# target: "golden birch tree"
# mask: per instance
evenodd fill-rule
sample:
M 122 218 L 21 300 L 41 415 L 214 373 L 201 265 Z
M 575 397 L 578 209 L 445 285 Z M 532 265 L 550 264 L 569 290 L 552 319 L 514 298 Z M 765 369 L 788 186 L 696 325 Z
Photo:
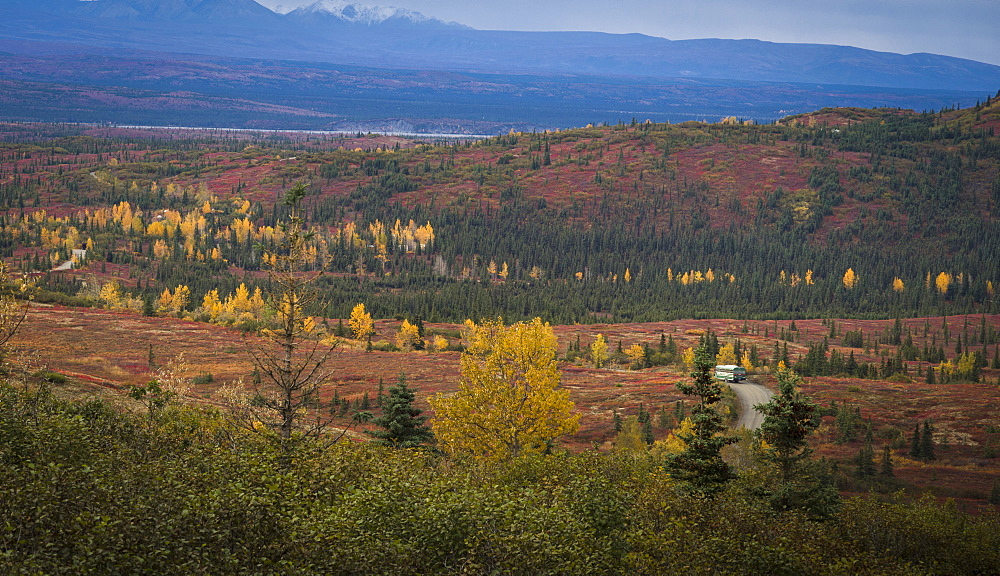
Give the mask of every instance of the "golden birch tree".
M 569 399 L 569 390 L 560 387 L 560 374 L 556 363 L 557 341 L 551 326 L 537 318 L 532 321 L 505 326 L 501 320 L 485 322 L 481 324 L 467 323 L 469 346 L 461 359 L 461 379 L 458 391 L 452 394 L 439 393 L 429 400 L 436 414 L 431 426 L 446 454 L 493 461 L 508 459 L 527 454 L 544 452 L 555 438 L 577 431 L 579 424 L 579 415 L 573 413 L 574 405 Z
M 716 356 L 716 365 L 733 365 L 737 364 L 737 360 L 735 352 L 735 348 L 734 344 L 730 343 L 720 347 L 719 352 Z
M 609 358 L 606 340 L 604 338 L 602 334 L 598 334 L 590 348 L 591 358 L 595 368 L 602 368 Z
M 367 311 L 363 303 L 358 303 L 352 310 L 349 321 L 349 326 L 357 340 L 367 340 L 374 332 L 374 323 L 372 317 Z
M 853 289 L 857 284 L 858 279 L 856 274 L 852 268 L 848 268 L 843 277 L 843 285 L 848 289 Z
M 630 367 L 633 369 L 640 369 L 645 366 L 646 358 L 645 349 L 640 344 L 633 344 L 624 350 L 625 355 L 630 359 Z
M 401 324 L 400 328 L 396 335 L 396 343 L 399 348 L 404 351 L 409 351 L 413 350 L 420 339 L 419 330 L 418 326 L 404 319 Z
M 756 367 L 753 363 L 751 359 L 751 354 L 749 350 L 744 350 L 740 361 L 740 365 L 746 369 L 749 374 L 754 371 Z
M 942 295 L 947 293 L 951 283 L 952 283 L 953 279 L 952 275 L 945 272 L 941 272 L 935 279 L 935 284 L 938 290 Z

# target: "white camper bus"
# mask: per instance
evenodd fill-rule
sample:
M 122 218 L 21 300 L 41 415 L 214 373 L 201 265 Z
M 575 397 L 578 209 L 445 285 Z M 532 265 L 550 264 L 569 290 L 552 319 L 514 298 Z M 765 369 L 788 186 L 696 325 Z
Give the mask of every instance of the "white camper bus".
M 715 369 L 715 377 L 719 380 L 736 383 L 745 380 L 747 376 L 747 372 L 745 368 L 735 365 L 717 365 Z

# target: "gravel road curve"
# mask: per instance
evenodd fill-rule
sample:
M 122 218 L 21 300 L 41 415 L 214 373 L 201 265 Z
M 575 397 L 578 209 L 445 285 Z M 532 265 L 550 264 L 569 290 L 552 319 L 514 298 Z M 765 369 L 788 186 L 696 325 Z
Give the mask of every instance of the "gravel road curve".
M 753 405 L 767 403 L 773 394 L 770 390 L 760 385 L 748 382 L 742 383 L 730 383 L 729 385 L 737 395 L 740 405 L 740 416 L 735 426 L 737 428 L 743 427 L 749 430 L 756 430 L 762 423 L 764 418 L 762 414 L 753 409 Z

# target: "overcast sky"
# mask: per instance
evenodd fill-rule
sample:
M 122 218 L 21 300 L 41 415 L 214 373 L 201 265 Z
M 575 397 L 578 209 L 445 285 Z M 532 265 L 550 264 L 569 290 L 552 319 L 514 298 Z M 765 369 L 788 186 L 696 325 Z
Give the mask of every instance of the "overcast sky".
M 420 12 L 427 16 L 460 23 L 479 29 L 512 30 L 579 30 L 618 33 L 641 33 L 675 40 L 695 38 L 749 38 L 780 42 L 837 44 L 898 53 L 927 52 L 972 59 L 1000 65 L 1000 0 L 358 0 L 359 4 L 396 6 Z M 257 0 L 272 9 L 282 4 L 287 9 L 312 3 L 316 0 Z

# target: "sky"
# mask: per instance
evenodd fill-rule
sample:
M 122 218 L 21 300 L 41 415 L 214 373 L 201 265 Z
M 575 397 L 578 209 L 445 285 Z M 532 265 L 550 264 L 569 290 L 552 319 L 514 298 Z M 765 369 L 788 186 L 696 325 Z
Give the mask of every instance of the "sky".
M 597 31 L 613 33 L 640 33 L 674 40 L 700 38 L 756 39 L 777 42 L 835 44 L 903 54 L 926 52 L 970 59 L 1000 65 L 1000 0 L 354 0 L 359 4 L 396 6 L 446 21 L 455 21 L 478 29 L 552 31 Z M 272 9 L 282 5 L 286 11 L 300 5 L 312 4 L 315 0 L 256 0 Z

